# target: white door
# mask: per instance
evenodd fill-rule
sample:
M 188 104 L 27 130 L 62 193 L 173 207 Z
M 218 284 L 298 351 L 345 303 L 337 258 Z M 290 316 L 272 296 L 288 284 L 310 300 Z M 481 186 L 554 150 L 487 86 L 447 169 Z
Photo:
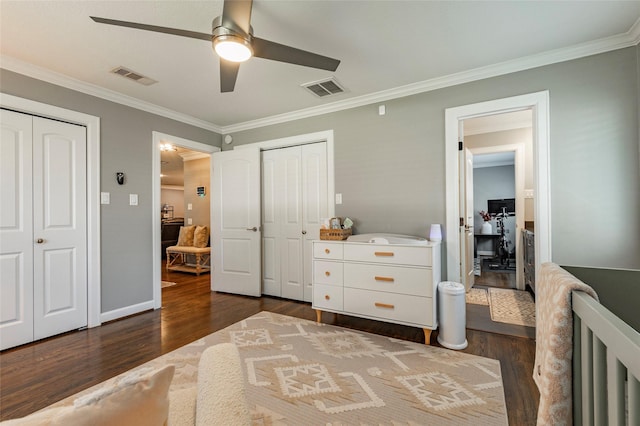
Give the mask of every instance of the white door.
M 33 176 L 34 248 L 34 339 L 39 339 L 87 325 L 87 292 L 86 195 L 86 131 L 84 127 L 46 119 L 33 117 Z
M 303 217 L 302 231 L 304 242 L 304 301 L 311 302 L 313 293 L 312 282 L 312 241 L 319 238 L 319 232 L 322 219 L 329 217 L 327 158 L 326 142 L 306 145 L 302 146 L 302 184 L 303 190 L 302 195 Z
M 87 241 L 86 216 L 86 131 L 84 127 L 6 111 L 2 111 L 2 177 L 0 231 L 2 239 L 1 285 L 2 307 L 0 329 L 2 337 L 0 344 L 2 349 L 79 328 L 87 325 Z
M 460 211 L 463 216 L 460 225 L 460 245 L 461 251 L 460 255 L 461 263 L 461 276 L 467 292 L 474 284 L 474 215 L 473 190 L 473 156 L 469 149 L 466 148 L 460 151 L 460 182 L 461 186 L 460 195 Z
M 278 201 L 279 185 L 278 150 L 271 150 L 262 152 L 262 260 L 262 293 L 268 295 L 281 297 L 281 278 L 280 257 L 278 253 L 280 234 L 280 217 Z
M 212 290 L 254 296 L 260 296 L 261 255 L 260 250 L 261 235 L 260 228 L 260 151 L 252 148 L 213 153 L 213 191 L 215 208 L 212 214 L 212 255 L 213 259 Z
M 0 110 L 1 133 L 0 138 L 0 350 L 33 341 L 33 250 L 34 246 L 33 233 L 32 200 L 32 116 L 5 110 Z

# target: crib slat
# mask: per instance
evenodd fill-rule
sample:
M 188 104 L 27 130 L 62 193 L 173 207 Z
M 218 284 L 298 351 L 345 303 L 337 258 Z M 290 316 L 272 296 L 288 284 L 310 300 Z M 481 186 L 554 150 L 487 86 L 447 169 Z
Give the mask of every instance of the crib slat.
M 607 369 L 606 348 L 602 342 L 597 336 L 593 336 L 592 346 L 593 348 L 593 391 L 594 413 L 593 421 L 596 426 L 605 426 L 608 424 L 607 405 L 607 376 L 606 378 Z
M 628 396 L 629 418 L 629 425 L 640 425 L 640 381 L 628 372 Z
M 581 370 L 582 362 L 581 337 L 582 321 L 578 315 L 574 315 L 573 318 L 574 323 L 573 330 L 573 357 L 572 361 L 573 377 L 573 423 L 577 425 L 582 425 L 582 379 Z
M 583 418 L 582 425 L 594 425 L 593 410 L 593 335 L 590 329 L 589 330 L 584 323 L 581 328 L 582 360 L 582 420 Z
M 607 351 L 607 388 L 608 410 L 608 424 L 612 426 L 625 426 L 625 385 L 626 369 L 612 351 Z

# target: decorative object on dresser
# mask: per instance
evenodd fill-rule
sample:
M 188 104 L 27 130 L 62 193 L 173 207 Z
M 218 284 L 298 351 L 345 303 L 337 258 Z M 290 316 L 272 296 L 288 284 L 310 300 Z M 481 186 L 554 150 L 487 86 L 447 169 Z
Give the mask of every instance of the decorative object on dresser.
M 437 329 L 437 286 L 440 281 L 441 247 L 440 242 L 430 242 L 423 238 L 390 234 L 369 234 L 350 237 L 347 241 L 313 241 L 313 307 L 317 314 L 317 322 L 321 321 L 321 311 L 338 313 L 423 328 L 425 336 L 425 343 L 429 344 L 432 330 Z

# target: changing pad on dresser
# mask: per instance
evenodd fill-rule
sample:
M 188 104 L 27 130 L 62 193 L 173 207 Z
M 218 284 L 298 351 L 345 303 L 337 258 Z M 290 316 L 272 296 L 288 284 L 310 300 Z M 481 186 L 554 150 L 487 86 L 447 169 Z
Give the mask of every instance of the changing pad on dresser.
M 381 244 L 412 245 L 429 245 L 429 241 L 425 238 L 414 236 L 398 234 L 382 233 L 368 233 L 366 234 L 352 235 L 347 238 L 347 241 L 352 242 Z

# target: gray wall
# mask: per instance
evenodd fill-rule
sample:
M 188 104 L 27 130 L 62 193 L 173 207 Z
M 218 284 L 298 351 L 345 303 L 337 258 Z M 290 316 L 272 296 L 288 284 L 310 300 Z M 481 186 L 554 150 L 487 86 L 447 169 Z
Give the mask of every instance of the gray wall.
M 550 131 L 552 234 L 553 260 L 560 264 L 640 269 L 640 239 L 629 237 L 640 235 L 640 191 L 638 149 L 637 49 L 633 47 L 571 61 L 442 89 L 385 102 L 387 115 L 377 116 L 377 104 L 271 126 L 234 133 L 234 142 L 223 150 L 238 145 L 333 128 L 335 137 L 336 193 L 343 193 L 343 204 L 336 207 L 336 214 L 356 218 L 359 232 L 385 231 L 424 235 L 429 223 L 445 223 L 445 188 L 444 113 L 446 108 L 544 90 L 550 91 Z M 595 241 L 593 232 L 606 222 L 606 232 Z
M 151 207 L 152 181 L 152 130 L 216 146 L 221 146 L 221 135 L 169 119 L 37 80 L 5 70 L 0 68 L 0 90 L 4 93 L 100 117 L 101 148 L 100 153 L 101 175 L 101 190 L 111 194 L 111 204 L 101 206 L 101 244 L 102 266 L 101 312 L 106 312 L 153 300 L 152 285 L 152 231 L 151 214 L 160 214 L 160 206 Z M 139 195 L 139 205 L 135 207 L 128 206 L 128 196 L 131 192 Z M 115 174 L 118 170 L 126 173 L 126 184 L 121 186 L 116 183 Z
M 236 145 L 331 129 L 335 137 L 335 193 L 343 193 L 343 204 L 336 206 L 336 215 L 355 218 L 358 233 L 381 231 L 425 235 L 430 223 L 445 223 L 445 177 L 444 112 L 446 108 L 545 90 L 550 92 L 550 166 L 552 258 L 557 264 L 588 267 L 640 269 L 640 195 L 638 83 L 638 47 L 633 47 L 424 93 L 384 102 L 388 114 L 378 117 L 377 104 L 235 133 L 233 144 L 222 149 L 230 149 Z M 636 284 L 631 300 L 640 298 L 640 284 Z
M 488 211 L 488 200 L 495 199 L 515 198 L 515 167 L 511 165 L 509 166 L 501 166 L 474 168 L 473 174 L 474 210 L 474 231 L 479 234 L 484 221 L 478 212 L 481 210 Z M 508 248 L 509 252 L 515 251 L 515 243 L 514 239 L 515 231 L 515 216 L 504 218 L 505 238 L 509 241 Z M 478 241 L 477 251 L 489 251 L 493 250 L 493 245 L 492 241 Z M 500 233 L 496 219 L 492 219 L 491 222 L 493 233 Z

